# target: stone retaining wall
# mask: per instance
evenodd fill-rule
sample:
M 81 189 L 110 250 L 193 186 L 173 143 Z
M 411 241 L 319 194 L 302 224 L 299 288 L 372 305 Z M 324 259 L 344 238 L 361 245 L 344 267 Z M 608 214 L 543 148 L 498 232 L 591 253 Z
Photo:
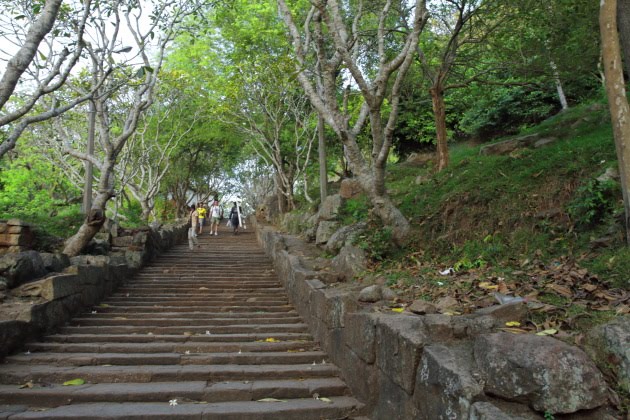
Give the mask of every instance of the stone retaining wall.
M 601 373 L 584 352 L 555 339 L 528 334 L 518 335 L 497 331 L 509 321 L 524 321 L 528 311 L 524 304 L 497 305 L 467 316 L 451 316 L 439 314 L 422 315 L 375 312 L 359 304 L 355 290 L 327 286 L 324 282 L 326 273 L 305 268 L 299 256 L 290 254 L 289 243 L 294 240 L 277 232 L 274 228 L 255 223 L 258 241 L 273 261 L 277 274 L 283 283 L 291 300 L 330 359 L 341 369 L 343 377 L 356 397 L 366 404 L 366 414 L 375 419 L 490 419 L 497 420 L 520 419 L 543 419 L 543 413 L 569 414 L 565 418 L 602 420 L 618 418 L 616 413 L 606 405 L 608 396 L 606 384 Z
M 116 256 L 94 255 L 83 255 L 72 259 L 72 265 L 64 269 L 62 273 L 51 273 L 42 279 L 28 282 L 8 291 L 5 301 L 0 304 L 0 359 L 23 345 L 26 341 L 38 336 L 52 332 L 79 311 L 95 304 L 113 292 L 126 281 L 141 267 L 161 252 L 186 239 L 188 224 L 164 226 L 161 230 L 147 232 L 142 235 L 141 246 L 130 247 L 127 252 Z
M 32 245 L 34 237 L 29 225 L 17 219 L 12 219 L 8 220 L 0 220 L 0 254 L 15 252 L 20 252 L 29 249 Z

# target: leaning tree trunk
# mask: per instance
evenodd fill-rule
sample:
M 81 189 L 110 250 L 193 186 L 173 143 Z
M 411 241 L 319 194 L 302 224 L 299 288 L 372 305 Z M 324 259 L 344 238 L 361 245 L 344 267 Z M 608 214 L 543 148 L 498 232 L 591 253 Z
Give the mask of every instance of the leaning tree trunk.
M 437 144 L 437 163 L 436 167 L 437 171 L 441 171 L 447 167 L 449 163 L 449 155 L 446 122 L 446 114 L 443 87 L 439 86 L 433 86 L 430 90 L 431 95 L 436 128 Z
M 85 220 L 78 232 L 67 240 L 64 248 L 63 253 L 71 257 L 80 254 L 83 249 L 87 246 L 94 236 L 98 233 L 105 222 L 106 218 L 105 213 L 106 209 L 106 205 L 110 198 L 114 196 L 111 186 L 112 182 L 113 164 L 111 162 L 103 170 L 99 186 L 99 191 Z
M 609 106 L 621 179 L 621 184 L 625 211 L 626 239 L 630 246 L 630 187 L 629 170 L 625 167 L 630 161 L 630 109 L 626 95 L 625 82 L 623 76 L 622 63 L 620 51 L 619 36 L 617 31 L 616 10 L 616 0 L 601 0 L 600 7 L 600 25 L 604 70 L 606 79 L 605 83 Z
M 550 60 L 550 67 L 552 68 L 554 80 L 559 100 L 563 111 L 567 110 L 569 108 L 565 93 L 562 84 L 559 71 L 556 63 L 552 60 Z

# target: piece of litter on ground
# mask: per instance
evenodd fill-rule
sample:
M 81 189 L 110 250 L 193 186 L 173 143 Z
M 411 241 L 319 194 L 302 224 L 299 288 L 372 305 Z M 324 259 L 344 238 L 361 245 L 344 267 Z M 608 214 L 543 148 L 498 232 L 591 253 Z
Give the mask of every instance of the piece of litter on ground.
M 504 304 L 522 302 L 526 302 L 526 298 L 524 298 L 517 296 L 513 296 L 502 294 L 498 292 L 494 292 L 493 294 L 495 298 L 499 303 L 500 304 Z
M 446 276 L 446 275 L 450 275 L 454 274 L 454 269 L 451 267 L 448 268 L 439 272 L 439 274 Z

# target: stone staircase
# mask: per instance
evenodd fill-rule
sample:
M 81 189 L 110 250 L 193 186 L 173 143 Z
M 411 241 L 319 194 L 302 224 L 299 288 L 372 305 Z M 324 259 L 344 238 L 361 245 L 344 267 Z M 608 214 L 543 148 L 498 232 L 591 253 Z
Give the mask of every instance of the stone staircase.
M 217 237 L 206 232 L 200 238 L 201 248 L 189 251 L 187 245 L 179 245 L 143 270 L 103 303 L 77 316 L 55 334 L 27 344 L 22 352 L 8 357 L 0 368 L 0 419 L 240 419 L 350 419 L 362 408 L 339 377 L 339 369 L 329 362 L 288 300 L 270 262 L 259 248 L 253 232 L 246 231 L 237 236 L 222 230 Z M 77 379 L 86 383 L 78 385 L 63 385 Z

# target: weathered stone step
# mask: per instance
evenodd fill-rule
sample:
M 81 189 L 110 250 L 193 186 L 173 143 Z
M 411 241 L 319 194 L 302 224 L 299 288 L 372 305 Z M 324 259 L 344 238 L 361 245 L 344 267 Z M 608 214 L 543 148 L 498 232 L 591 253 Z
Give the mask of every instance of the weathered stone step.
M 135 337 L 147 335 L 150 331 L 153 337 L 158 337 L 165 340 L 176 340 L 176 337 L 197 336 L 208 336 L 217 337 L 222 335 L 229 336 L 248 334 L 263 334 L 267 337 L 272 337 L 274 333 L 278 335 L 292 333 L 307 333 L 307 329 L 306 324 L 297 323 L 293 324 L 242 324 L 238 325 L 232 324 L 217 326 L 213 326 L 206 328 L 193 327 L 189 328 L 175 327 L 150 327 L 139 325 L 134 327 L 125 325 L 113 326 L 65 327 L 58 332 L 62 335 L 68 335 L 72 334 L 101 336 L 120 335 L 127 335 Z
M 276 282 L 259 282 L 255 281 L 234 279 L 223 282 L 216 282 L 191 279 L 195 283 L 190 286 L 199 288 L 204 287 L 209 289 L 220 290 L 226 293 L 239 293 L 255 291 L 255 292 L 273 290 L 278 291 L 280 285 Z M 164 292 L 173 291 L 177 291 L 179 287 L 174 287 L 172 284 L 178 280 L 175 280 L 162 285 L 153 284 L 141 285 L 137 287 L 124 287 L 118 290 L 131 293 L 140 290 L 147 290 Z
M 205 305 L 208 309 L 212 309 L 224 311 L 231 308 L 238 311 L 250 308 L 252 313 L 263 309 L 270 310 L 280 310 L 280 308 L 291 308 L 290 304 L 282 303 L 272 305 L 261 302 L 228 301 L 226 302 L 210 302 L 202 298 L 191 298 L 187 299 L 168 300 L 158 301 L 154 300 L 140 301 L 108 301 L 99 306 L 94 309 L 98 312 L 98 307 L 108 306 L 121 307 L 118 305 L 125 305 L 130 307 L 137 306 L 160 306 L 172 308 L 185 306 L 187 302 L 191 305 L 201 306 Z
M 268 324 L 280 325 L 295 324 L 300 326 L 306 328 L 306 324 L 301 323 L 301 319 L 297 317 L 285 318 L 276 318 L 264 317 L 258 318 L 254 315 L 250 318 L 239 318 L 235 319 L 227 318 L 216 318 L 211 320 L 205 319 L 167 318 L 155 318 L 135 319 L 131 317 L 124 319 L 126 317 L 114 318 L 76 318 L 72 320 L 70 326 L 144 326 L 148 328 L 159 327 L 209 327 L 223 325 L 255 325 Z
M 150 295 L 123 297 L 114 296 L 105 301 L 109 304 L 123 304 L 129 302 L 139 303 L 138 302 L 158 304 L 162 302 L 179 302 L 183 303 L 187 301 L 199 302 L 200 303 L 204 302 L 215 305 L 220 304 L 228 305 L 248 304 L 252 303 L 269 305 L 270 306 L 282 306 L 288 304 L 288 299 L 284 299 L 272 296 L 264 297 L 238 297 L 240 296 L 224 297 L 214 296 L 209 294 L 205 294 L 197 292 L 191 293 L 171 293 L 160 295 Z
M 27 344 L 21 353 L 10 356 L 0 370 L 0 397 L 0 419 L 180 419 L 323 419 L 351 419 L 362 405 L 350 396 L 337 367 L 330 363 L 289 301 L 272 265 L 256 243 L 252 232 L 242 237 L 201 235 L 202 248 L 189 253 L 186 245 L 177 246 L 131 279 L 106 300 L 73 319 L 56 334 L 47 336 L 40 341 Z M 87 383 L 79 386 L 62 386 L 64 381 L 81 378 Z M 260 402 L 265 398 L 276 398 L 281 402 Z M 315 394 L 330 399 L 318 400 Z
M 270 310 L 275 311 L 290 311 L 294 310 L 292 306 L 288 305 L 275 306 L 271 307 L 264 305 L 242 305 L 236 306 L 213 304 L 202 304 L 203 301 L 196 302 L 190 301 L 192 305 L 188 307 L 197 311 L 205 309 L 206 311 L 210 309 L 214 311 L 227 312 L 249 312 L 253 313 L 258 312 L 265 312 Z M 159 307 L 166 308 L 166 311 L 172 312 L 173 310 L 186 312 L 186 306 L 181 306 L 184 302 L 164 302 L 159 304 L 150 305 L 146 302 L 124 302 L 124 306 L 111 304 L 105 303 L 108 307 L 117 308 L 117 310 L 124 310 L 124 308 L 145 307 Z M 99 310 L 103 306 L 99 306 L 94 310 Z
M 278 298 L 282 298 L 283 293 L 277 289 L 261 289 L 257 290 L 249 289 L 227 291 L 222 288 L 218 289 L 213 287 L 208 287 L 195 285 L 190 287 L 170 288 L 165 288 L 147 287 L 143 289 L 134 290 L 126 289 L 122 289 L 110 296 L 113 298 L 146 297 L 155 296 L 162 297 L 171 296 L 171 294 L 179 294 L 184 295 L 197 294 L 208 297 L 253 297 L 270 298 L 274 297 Z
M 276 306 L 288 306 L 288 300 L 273 298 L 251 298 L 247 297 L 239 298 L 234 297 L 221 299 L 215 298 L 207 295 L 196 293 L 198 294 L 159 296 L 150 296 L 146 297 L 142 296 L 118 297 L 111 298 L 104 302 L 105 305 L 123 305 L 127 304 L 131 305 L 144 304 L 146 305 L 167 303 L 171 304 L 178 303 L 182 304 L 188 303 L 200 305 L 205 303 L 209 306 L 249 306 L 255 304 L 258 306 L 265 305 L 273 307 Z
M 223 307 L 213 306 L 209 308 L 208 305 L 191 305 L 185 306 L 169 305 L 165 307 L 158 305 L 149 305 L 145 303 L 143 304 L 136 304 L 128 306 L 122 304 L 118 305 L 97 306 L 93 308 L 97 313 L 106 312 L 125 312 L 129 313 L 142 312 L 178 312 L 182 313 L 186 312 L 201 313 L 211 312 L 214 313 L 228 313 L 232 316 L 231 312 L 238 313 L 260 313 L 287 312 L 295 313 L 295 309 L 291 306 L 278 306 L 271 308 L 265 306 L 255 307 L 241 307 L 232 309 L 237 307 Z
M 39 407 L 55 407 L 63 403 L 120 402 L 158 402 L 165 403 L 176 398 L 180 404 L 189 401 L 203 402 L 244 401 L 254 401 L 272 397 L 277 399 L 298 398 L 313 398 L 314 394 L 328 398 L 347 395 L 348 390 L 345 384 L 339 378 L 310 378 L 299 381 L 293 380 L 267 380 L 209 383 L 205 381 L 147 383 L 89 384 L 71 387 L 61 385 L 35 386 L 31 388 L 20 388 L 10 385 L 0 385 L 0 404 L 28 404 L 36 397 Z
M 217 343 L 205 343 L 188 341 L 183 343 L 163 342 L 139 343 L 68 343 L 36 342 L 25 345 L 25 352 L 42 352 L 91 353 L 111 353 L 115 352 L 126 353 L 184 353 L 188 352 L 192 354 L 199 353 L 226 353 L 251 352 L 284 352 L 319 349 L 318 343 L 310 341 L 257 342 Z
M 57 384 L 79 378 L 84 380 L 88 383 L 131 383 L 199 381 L 204 380 L 216 382 L 221 381 L 249 381 L 263 379 L 292 379 L 324 377 L 334 377 L 340 375 L 337 367 L 329 363 L 316 365 L 302 364 L 280 365 L 276 364 L 264 365 L 145 365 L 123 366 L 56 366 L 30 365 L 27 370 L 23 365 L 12 365 L 0 367 L 0 384 L 23 384 L 29 381 L 40 384 L 52 383 Z
M 156 318 L 156 312 L 159 312 L 160 317 L 185 317 L 189 319 L 213 319 L 217 318 L 224 319 L 235 319 L 250 318 L 253 313 L 243 312 L 227 314 L 224 312 L 211 312 L 207 311 L 199 312 L 177 312 L 155 311 L 155 307 L 151 307 L 147 312 L 135 311 L 132 316 L 137 319 L 144 318 Z M 107 318 L 126 317 L 130 315 L 125 312 L 115 312 L 113 308 L 107 308 L 97 307 L 97 313 L 84 313 L 79 316 L 84 317 L 103 317 Z M 292 318 L 297 316 L 297 312 L 295 310 L 282 312 L 257 312 L 254 314 L 257 319 L 268 318 L 275 318 L 279 319 Z
M 330 398 L 330 402 L 326 402 L 312 398 L 296 399 L 291 399 L 281 402 L 242 401 L 201 404 L 190 402 L 179 402 L 175 405 L 169 405 L 169 400 L 162 403 L 127 403 L 123 404 L 109 403 L 72 404 L 43 411 L 21 411 L 10 416 L 11 420 L 41 419 L 53 420 L 70 419 L 86 419 L 86 412 L 90 419 L 117 419 L 126 420 L 137 419 L 168 420 L 176 419 L 233 420 L 306 420 L 339 419 L 347 418 L 362 407 L 361 403 L 351 397 L 342 396 Z
M 258 341 L 270 339 L 284 341 L 295 341 L 312 340 L 311 336 L 306 329 L 296 332 L 289 332 L 281 333 L 278 329 L 270 328 L 270 331 L 253 333 L 239 333 L 233 332 L 228 329 L 222 333 L 213 333 L 209 330 L 196 332 L 192 331 L 186 331 L 182 333 L 180 329 L 177 334 L 159 334 L 153 333 L 152 335 L 124 332 L 126 333 L 113 333 L 108 329 L 101 330 L 93 328 L 85 329 L 90 331 L 82 331 L 77 327 L 78 332 L 70 331 L 63 331 L 63 334 L 50 335 L 45 338 L 47 341 L 60 343 L 74 343 L 107 342 L 111 343 L 132 342 L 136 343 L 161 341 L 176 342 L 245 342 Z
M 240 365 L 265 364 L 305 364 L 320 363 L 326 359 L 325 353 L 317 351 L 296 352 L 254 352 L 197 354 L 165 353 L 143 353 L 133 354 L 103 353 L 99 354 L 91 353 L 35 353 L 10 356 L 5 360 L 9 363 L 32 364 L 49 364 L 59 366 L 93 366 L 114 365 L 118 366 L 145 365 L 208 365 L 212 364 L 217 365 L 233 364 Z

